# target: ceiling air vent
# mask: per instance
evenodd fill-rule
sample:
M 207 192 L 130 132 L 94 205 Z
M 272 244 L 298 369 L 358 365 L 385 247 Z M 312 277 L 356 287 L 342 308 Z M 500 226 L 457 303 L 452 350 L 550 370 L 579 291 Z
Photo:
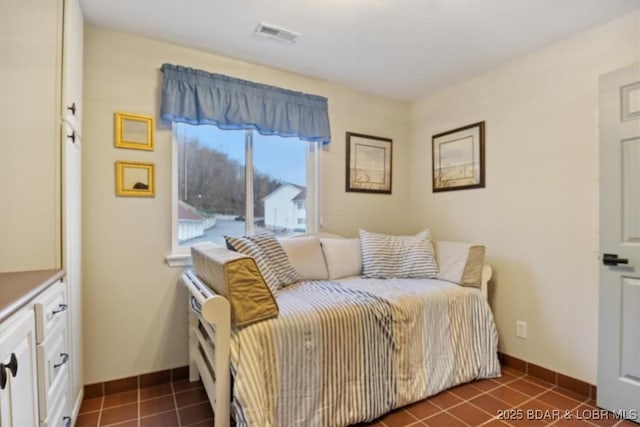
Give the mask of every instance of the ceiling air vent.
M 264 23 L 259 23 L 255 30 L 255 34 L 260 36 L 269 38 L 293 44 L 297 41 L 296 40 L 301 34 L 272 25 Z

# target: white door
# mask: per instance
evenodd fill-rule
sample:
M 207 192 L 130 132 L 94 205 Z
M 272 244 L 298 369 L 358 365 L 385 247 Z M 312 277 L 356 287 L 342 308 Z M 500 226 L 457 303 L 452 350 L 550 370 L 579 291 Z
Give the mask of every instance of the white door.
M 621 416 L 640 422 L 640 63 L 601 76 L 599 92 L 600 142 L 600 247 L 601 251 L 599 313 L 599 340 L 597 405 L 616 412 Z

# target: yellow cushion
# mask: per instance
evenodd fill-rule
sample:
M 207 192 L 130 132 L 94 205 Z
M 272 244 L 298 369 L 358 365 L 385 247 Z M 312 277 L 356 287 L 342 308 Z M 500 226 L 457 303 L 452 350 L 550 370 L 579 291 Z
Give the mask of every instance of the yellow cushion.
M 278 316 L 278 307 L 274 297 L 265 282 L 253 258 L 247 255 L 231 251 L 213 243 L 201 243 L 191 247 L 191 251 L 193 267 L 198 277 L 215 292 L 229 300 L 231 311 L 231 324 L 237 326 L 244 326 Z
M 482 276 L 485 254 L 485 246 L 462 242 L 436 241 L 434 246 L 435 248 L 439 271 L 438 278 L 464 286 L 473 287 L 481 287 Z

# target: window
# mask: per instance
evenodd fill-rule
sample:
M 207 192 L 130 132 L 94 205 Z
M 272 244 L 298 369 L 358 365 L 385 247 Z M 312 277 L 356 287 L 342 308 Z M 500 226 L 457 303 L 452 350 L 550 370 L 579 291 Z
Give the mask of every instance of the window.
M 310 143 L 294 138 L 284 138 L 277 136 L 264 136 L 250 130 L 223 130 L 211 125 L 194 126 L 181 123 L 174 123 L 173 130 L 175 145 L 174 168 L 174 254 L 187 253 L 191 244 L 207 241 L 224 244 L 224 235 L 240 236 L 270 232 L 282 235 L 316 230 L 319 216 L 317 212 L 319 151 L 316 143 Z

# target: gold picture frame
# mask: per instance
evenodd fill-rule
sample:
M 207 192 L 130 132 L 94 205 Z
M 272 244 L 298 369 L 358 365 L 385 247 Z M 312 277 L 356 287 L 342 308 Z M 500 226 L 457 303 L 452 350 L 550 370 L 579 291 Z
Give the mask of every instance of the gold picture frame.
M 153 163 L 148 163 L 121 161 L 116 161 L 115 165 L 116 171 L 116 195 L 127 197 L 155 197 L 155 172 Z
M 115 114 L 115 147 L 122 148 L 143 150 L 154 151 L 153 125 L 154 119 L 150 116 L 117 112 Z

